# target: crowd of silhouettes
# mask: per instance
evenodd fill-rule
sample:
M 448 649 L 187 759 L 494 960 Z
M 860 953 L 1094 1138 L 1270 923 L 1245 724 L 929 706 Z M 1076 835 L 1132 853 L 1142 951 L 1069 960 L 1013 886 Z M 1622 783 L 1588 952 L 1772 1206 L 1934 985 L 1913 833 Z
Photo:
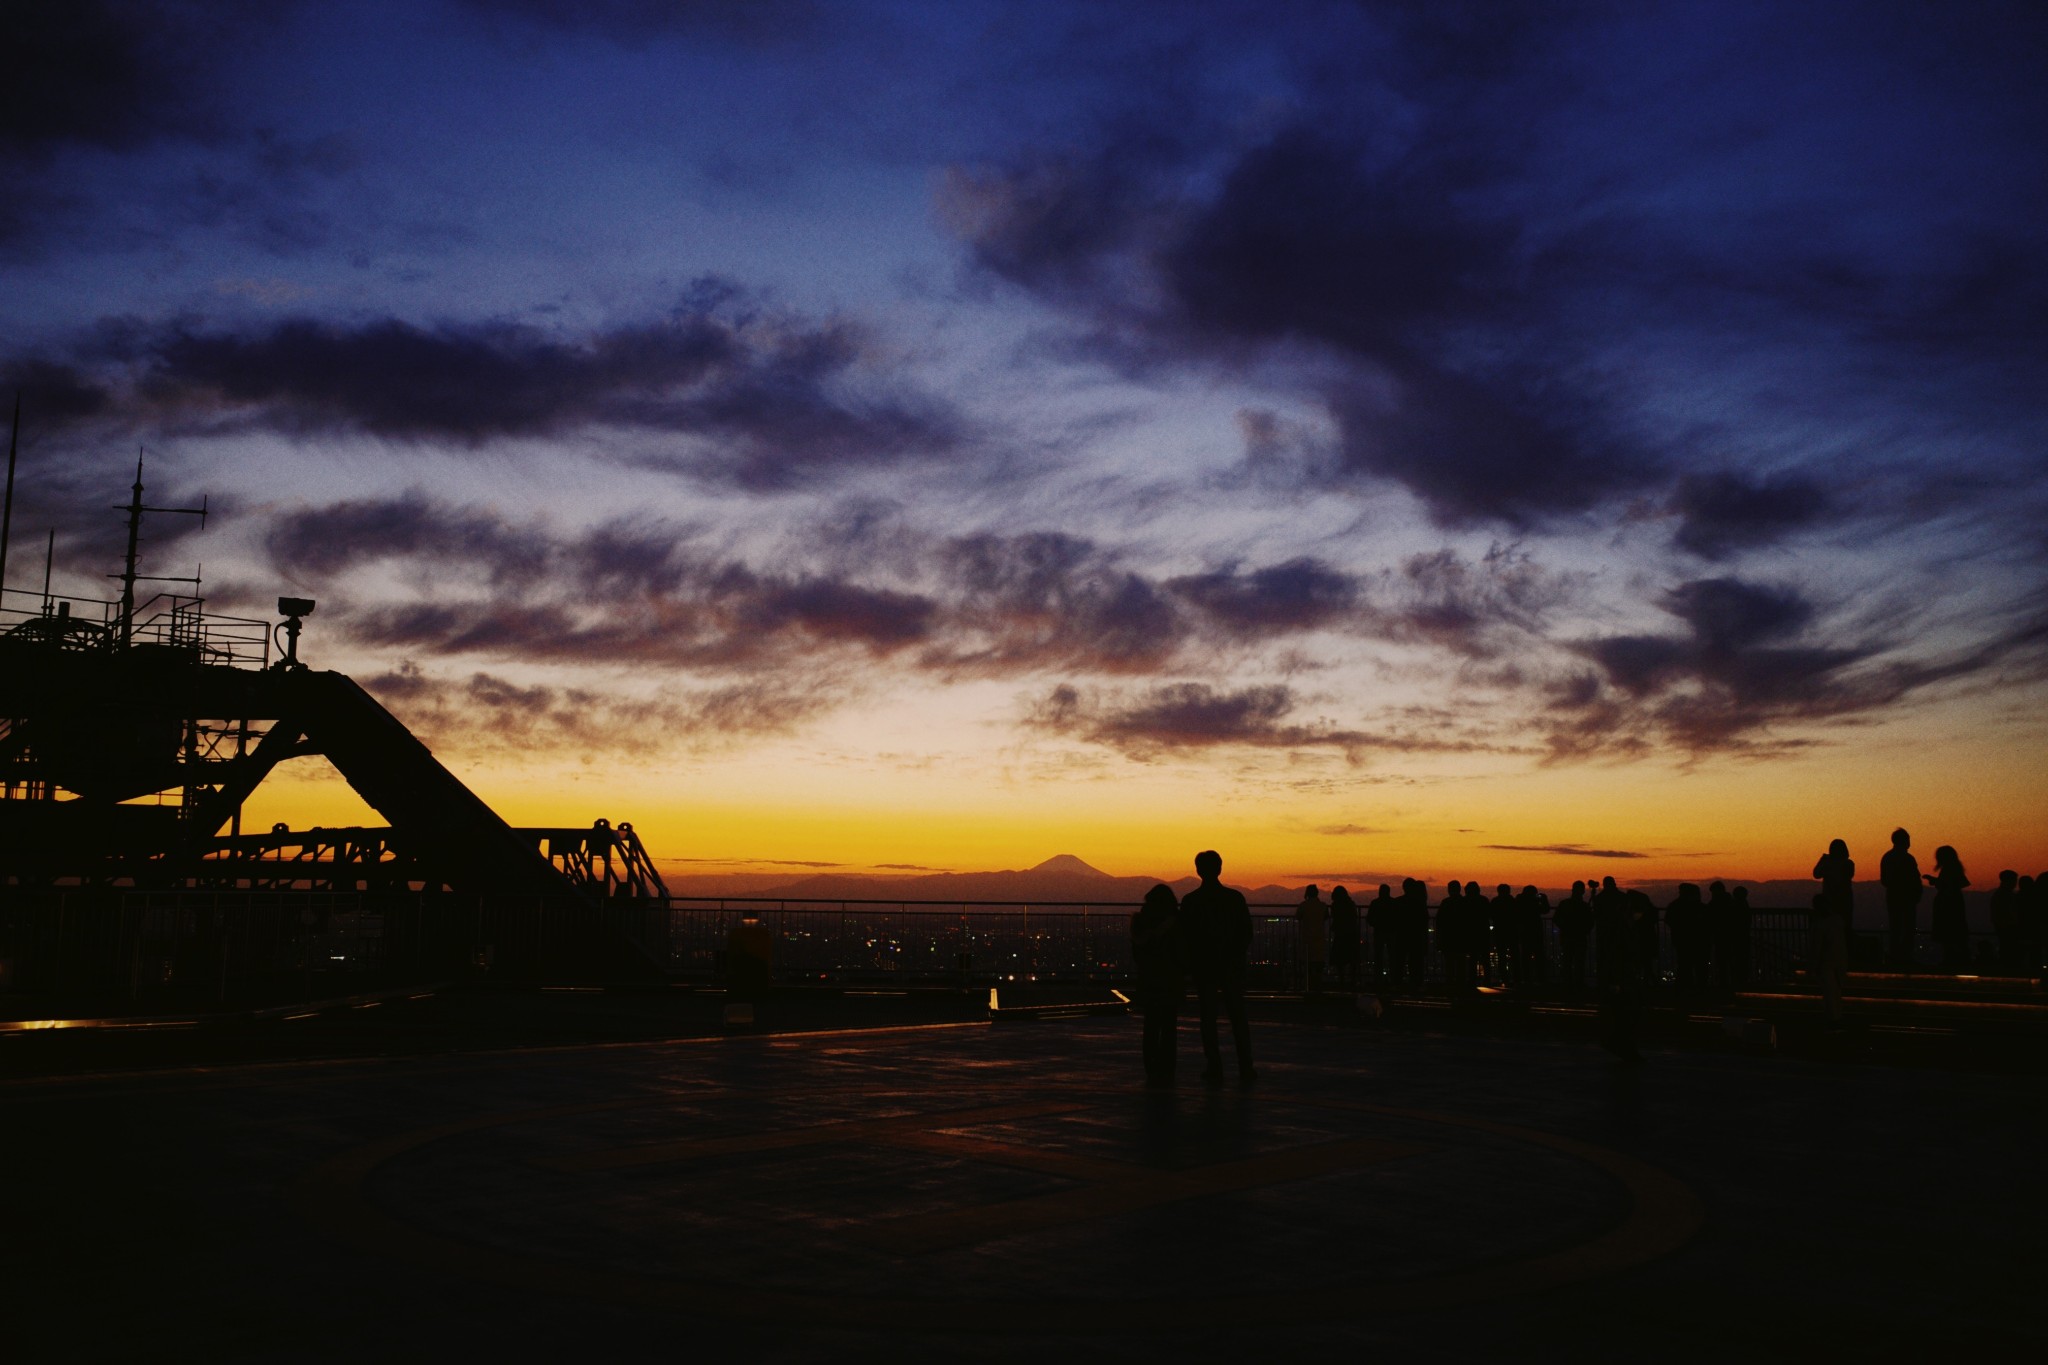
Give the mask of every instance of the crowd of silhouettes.
M 1683 882 L 1663 908 L 1641 889 L 1625 889 L 1608 876 L 1577 881 L 1556 905 L 1538 887 L 1498 884 L 1490 897 L 1478 882 L 1450 881 L 1432 916 L 1429 888 L 1417 878 L 1380 886 L 1362 909 L 1345 887 L 1306 887 L 1296 911 L 1296 986 L 1314 1000 L 1328 983 L 1340 992 L 1421 987 L 1433 938 L 1448 995 L 1461 1002 L 1490 987 L 1555 988 L 1570 997 L 1596 996 L 1610 1047 L 1633 1056 L 1633 1017 L 1643 989 L 1660 979 L 1660 947 L 1668 933 L 1672 988 L 1685 995 L 1732 994 L 1752 985 L 1752 914 L 1747 887 Z M 1202 884 L 1179 899 L 1167 885 L 1155 886 L 1131 924 L 1149 1077 L 1161 1084 L 1172 1081 L 1176 1013 L 1190 979 L 1198 996 L 1207 1079 L 1223 1077 L 1217 1020 L 1229 1016 L 1240 1072 L 1254 1076 L 1243 1001 L 1252 923 L 1243 895 L 1220 884 L 1221 857 L 1207 851 L 1196 859 Z M 2003 870 L 1989 899 L 1993 937 L 1973 952 L 1962 899 L 1970 880 L 1954 847 L 1938 847 L 1931 872 L 1922 872 L 1906 830 L 1898 829 L 1878 869 L 1885 910 L 1884 956 L 1893 971 L 1915 971 L 1920 904 L 1932 890 L 1930 929 L 1946 972 L 2040 972 L 2048 949 L 2048 872 L 2034 878 Z M 1834 839 L 1816 862 L 1804 961 L 1830 1022 L 1840 1022 L 1853 926 L 1856 864 L 1844 839 Z

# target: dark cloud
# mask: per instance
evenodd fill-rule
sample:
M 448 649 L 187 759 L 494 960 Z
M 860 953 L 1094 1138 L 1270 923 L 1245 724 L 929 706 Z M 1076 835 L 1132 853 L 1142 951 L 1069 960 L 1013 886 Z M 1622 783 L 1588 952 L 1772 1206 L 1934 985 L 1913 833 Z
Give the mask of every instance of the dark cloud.
M 1542 396 L 1500 379 L 1485 379 L 1426 364 L 1404 361 L 1362 381 L 1331 391 L 1327 399 L 1339 432 L 1340 468 L 1351 474 L 1394 481 L 1421 498 L 1436 521 L 1453 526 L 1493 521 L 1516 527 L 1595 505 L 1650 483 L 1660 472 L 1652 460 L 1618 451 L 1599 435 L 1596 421 L 1554 396 Z
M 1770 544 L 1821 520 L 1832 510 L 1829 496 L 1817 482 L 1799 473 L 1757 478 L 1731 471 L 1682 475 L 1669 507 L 1681 520 L 1674 538 L 1679 546 L 1706 559 L 1722 560 L 1748 548 Z
M 1304 391 L 1322 399 L 1339 434 L 1332 459 L 1289 462 L 1289 472 L 1331 480 L 1389 480 L 1412 490 L 1441 523 L 1523 523 L 1597 504 L 1655 480 L 1661 461 L 1604 435 L 1595 405 L 1545 372 L 1504 362 L 1532 301 L 1523 225 L 1499 205 L 1507 167 L 1472 143 L 1425 137 L 1400 146 L 1353 135 L 1354 119 L 1304 118 L 1233 154 L 1216 177 L 1190 175 L 1178 143 L 1110 137 L 1093 160 L 1076 154 L 957 174 L 945 193 L 947 216 L 977 268 L 1054 302 L 1091 330 L 1084 349 L 1134 365 L 1238 363 L 1249 353 L 1307 345 L 1334 363 L 1299 367 Z M 1248 455 L 1270 474 L 1280 447 L 1264 429 L 1248 433 Z M 1498 24 L 1456 24 L 1499 44 Z M 1483 363 L 1463 340 L 1490 335 Z M 1190 184 L 1214 184 L 1207 195 L 1189 195 Z
M 1332 137 L 1320 128 L 1297 124 L 1245 153 L 1231 168 L 1216 196 L 1193 213 L 1155 261 L 1162 281 L 1176 302 L 1184 325 L 1225 338 L 1268 339 L 1306 337 L 1364 356 L 1396 356 L 1408 353 L 1415 328 L 1422 324 L 1491 307 L 1514 236 L 1513 227 L 1459 210 L 1451 191 L 1458 187 L 1444 168 L 1418 158 L 1375 169 L 1370 149 Z
M 1243 573 L 1236 566 L 1167 580 L 1163 588 L 1188 603 L 1236 639 L 1254 639 L 1266 635 L 1296 633 L 1342 623 L 1354 616 L 1361 594 L 1359 580 L 1314 558 L 1303 557 Z
M 676 435 L 687 444 L 647 462 L 752 488 L 781 488 L 868 466 L 958 452 L 969 438 L 965 421 L 951 406 L 896 379 L 860 327 L 773 316 L 747 305 L 730 285 L 701 281 L 674 311 L 658 321 L 564 335 L 513 322 L 417 324 L 391 318 L 351 324 L 298 316 L 244 330 L 122 324 L 101 327 L 68 363 L 38 354 L 11 363 L 61 404 L 103 410 L 116 377 L 129 380 L 137 420 L 268 427 L 290 433 L 360 432 L 392 440 L 469 444 L 603 427 Z
M 264 541 L 272 564 L 296 579 L 311 575 L 332 575 L 378 559 L 404 557 L 433 562 L 445 571 L 456 567 L 481 568 L 491 583 L 513 585 L 531 582 L 546 568 L 547 546 L 531 534 L 520 532 L 486 509 L 447 506 L 415 492 L 397 498 L 348 501 L 286 513 L 274 521 Z
M 1576 577 L 1548 572 L 1519 546 L 1495 544 L 1476 562 L 1450 549 L 1414 554 L 1374 582 L 1367 632 L 1395 642 L 1431 644 L 1471 659 L 1492 659 L 1543 635 L 1550 613 L 1570 600 L 1579 587 Z
M 541 684 L 523 684 L 483 671 L 459 679 L 429 674 L 409 660 L 394 669 L 362 679 L 363 685 L 430 742 L 448 742 L 507 755 L 579 753 L 648 757 L 669 749 L 714 747 L 792 732 L 844 701 L 844 693 L 809 680 L 762 679 L 703 689 L 666 689 L 652 696 L 636 696 Z
M 82 371 L 60 361 L 30 354 L 0 364 L 0 393 L 5 393 L 10 401 L 17 396 L 29 421 L 41 423 L 61 423 L 100 415 L 109 409 L 113 398 L 107 390 Z
M 1494 747 L 1484 741 L 1453 734 L 1377 733 L 1341 728 L 1327 721 L 1298 718 L 1298 697 L 1284 684 L 1221 689 L 1202 683 L 1183 682 L 1158 685 L 1127 694 L 1090 692 L 1071 684 L 1060 684 L 1029 707 L 1024 722 L 1033 728 L 1110 747 L 1142 762 L 1166 753 L 1235 747 L 1337 750 L 1354 762 L 1372 753 L 1433 753 L 1485 751 Z
M 1878 712 L 1938 683 L 2015 667 L 2027 677 L 2040 676 L 2043 633 L 2038 616 L 2021 618 L 1982 643 L 1937 656 L 1909 654 L 1910 641 L 1885 639 L 1833 640 L 1824 637 L 1819 611 L 1796 589 L 1729 578 L 1690 580 L 1666 593 L 1662 606 L 1687 627 L 1684 634 L 1615 636 L 1580 642 L 1572 648 L 1595 665 L 1594 673 L 1572 673 L 1548 686 L 1547 715 L 1539 721 L 1556 759 L 1639 755 L 1662 741 L 1695 756 L 1719 752 L 1763 756 L 1813 746 L 1811 737 L 1778 733 L 1781 726 L 1850 719 Z
M 749 46 L 767 46 L 813 35 L 827 16 L 816 0 L 607 0 L 461 0 L 469 8 L 487 16 L 513 18 L 556 30 L 589 32 L 626 46 L 638 47 L 668 36 L 729 41 Z
M 1152 676 L 1314 632 L 1445 647 L 1478 661 L 1508 654 L 1515 636 L 1535 633 L 1570 586 L 1513 547 L 1497 547 L 1475 562 L 1449 551 L 1412 557 L 1398 569 L 1365 579 L 1306 555 L 1268 566 L 1231 565 L 1160 580 L 1136 571 L 1093 541 L 1059 532 L 980 533 L 941 539 L 913 536 L 896 525 L 885 553 L 870 533 L 832 523 L 769 572 L 706 547 L 700 530 L 646 518 L 615 519 L 565 535 L 539 520 L 513 521 L 491 507 L 441 502 L 416 491 L 392 498 L 351 500 L 277 514 L 264 539 L 271 563 L 302 589 L 329 600 L 347 593 L 331 581 L 379 561 L 405 565 L 408 577 L 434 585 L 432 596 L 362 607 L 341 619 L 362 642 L 436 654 L 479 652 L 498 657 L 751 668 L 847 648 L 873 656 L 903 656 L 919 668 L 952 678 L 1052 672 Z
M 0 155 L 38 153 L 69 145 L 124 150 L 164 137 L 203 134 L 214 128 L 203 79 L 207 59 L 249 22 L 258 22 L 265 6 L 246 3 L 181 3 L 177 0 L 18 0 L 6 10 L 6 41 L 0 44 Z
M 1845 504 L 1808 473 L 1686 472 L 1729 398 L 1753 401 L 1752 425 L 1855 427 L 1937 479 L 1919 431 L 1977 430 L 2017 449 L 2038 449 L 2040 365 L 2048 358 L 2048 309 L 2040 83 L 2022 75 L 2048 31 L 2026 5 L 1979 6 L 1923 24 L 1904 6 L 1853 19 L 1825 7 L 1748 9 L 1708 29 L 1685 7 L 1395 5 L 1214 24 L 1269 61 L 1290 113 L 1213 127 L 1214 91 L 1185 78 L 1152 110 L 1119 103 L 1094 133 L 954 174 L 940 197 L 972 270 L 1050 303 L 1074 328 L 1073 352 L 1142 372 L 1247 373 L 1323 404 L 1337 437 L 1330 450 L 1267 421 L 1247 434 L 1247 470 L 1261 482 L 1336 487 L 1386 480 L 1413 491 L 1441 524 L 1539 525 L 1669 485 L 1680 548 L 1717 561 L 1864 508 Z M 1791 383 L 1758 376 L 1778 356 L 1798 367 Z
M 131 246 L 155 236 L 170 222 L 205 221 L 210 204 L 233 182 L 238 196 L 247 196 L 251 174 L 242 173 L 232 127 L 218 94 L 222 66 L 248 54 L 252 41 L 294 8 L 292 0 L 15 0 L 5 11 L 5 42 L 0 42 L 0 169 L 11 173 L 8 194 L 0 200 L 0 251 L 24 259 L 51 249 L 75 248 L 87 240 Z M 124 157 L 129 168 L 144 167 L 147 153 L 174 144 L 227 150 L 237 169 L 225 176 L 214 172 L 185 177 L 174 192 L 158 195 L 147 171 L 119 180 L 124 202 L 112 211 L 126 226 L 115 229 L 91 158 L 66 153 L 103 153 Z M 119 212 L 139 200 L 151 200 L 146 223 Z M 292 229 L 287 215 L 273 215 L 273 227 Z
M 1187 626 L 1174 605 L 1150 579 L 1121 567 L 1116 558 L 1086 541 L 1059 532 L 1012 535 L 979 534 L 954 539 L 937 552 L 939 578 L 958 593 L 957 635 L 930 651 L 925 663 L 948 672 L 1001 674 L 1055 667 L 1076 667 L 1107 673 L 1146 673 L 1161 669 L 1188 638 Z
M 1641 859 L 1651 855 L 1630 851 L 1592 848 L 1579 844 L 1521 845 L 1504 844 L 1482 844 L 1481 848 L 1486 850 L 1537 853 L 1600 859 Z
M 1373 835 L 1387 832 L 1379 828 L 1355 824 L 1335 824 L 1316 827 L 1314 832 L 1321 835 L 1336 837 Z
M 1201 749 L 1221 746 L 1296 747 L 1347 747 L 1363 737 L 1324 725 L 1288 723 L 1297 703 L 1290 689 L 1277 685 L 1221 690 L 1199 683 L 1174 683 L 1147 689 L 1131 701 L 1105 701 L 1089 697 L 1069 683 L 1057 687 L 1034 707 L 1028 720 L 1037 727 L 1103 744 L 1140 758 L 1165 750 Z

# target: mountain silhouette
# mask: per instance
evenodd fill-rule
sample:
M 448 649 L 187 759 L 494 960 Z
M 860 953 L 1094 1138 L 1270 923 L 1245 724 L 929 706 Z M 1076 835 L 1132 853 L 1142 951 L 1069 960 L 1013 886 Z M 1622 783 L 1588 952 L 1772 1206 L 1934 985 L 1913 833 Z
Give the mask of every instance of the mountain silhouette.
M 1075 855 L 1062 853 L 1054 856 L 1027 870 L 1031 874 L 1085 875 L 1100 878 L 1107 878 L 1111 876 L 1093 867 Z
M 1077 856 L 1063 852 L 1026 869 L 899 876 L 847 873 L 829 873 L 727 893 L 788 900 L 868 900 L 1020 902 L 1074 902 L 1110 906 L 1135 906 L 1152 887 L 1165 880 L 1180 895 L 1198 884 L 1196 877 L 1118 876 L 1101 871 Z M 1299 892 L 1275 886 L 1242 888 L 1253 901 L 1293 902 Z M 678 894 L 693 894 L 679 886 Z

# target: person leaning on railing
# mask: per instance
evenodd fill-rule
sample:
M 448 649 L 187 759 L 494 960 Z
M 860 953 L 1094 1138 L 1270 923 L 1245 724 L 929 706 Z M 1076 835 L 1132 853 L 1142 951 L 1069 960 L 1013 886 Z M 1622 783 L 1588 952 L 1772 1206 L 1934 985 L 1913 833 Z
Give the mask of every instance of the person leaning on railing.
M 741 919 L 728 933 L 726 970 L 731 994 L 736 1000 L 751 1003 L 765 994 L 771 977 L 774 936 L 772 929 L 760 920 L 757 910 L 750 906 L 743 910 Z
M 1823 884 L 1813 903 L 1811 959 L 1821 987 L 1827 1017 L 1831 1027 L 1841 1024 L 1844 976 L 1846 972 L 1848 927 L 1853 913 L 1853 884 L 1856 866 L 1843 839 L 1835 839 L 1813 868 L 1813 876 Z

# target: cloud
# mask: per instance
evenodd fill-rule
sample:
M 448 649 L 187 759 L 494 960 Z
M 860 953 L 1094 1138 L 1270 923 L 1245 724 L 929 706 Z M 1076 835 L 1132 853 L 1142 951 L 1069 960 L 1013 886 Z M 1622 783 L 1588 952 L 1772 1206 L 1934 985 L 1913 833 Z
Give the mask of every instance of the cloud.
M 1243 639 L 1313 630 L 1346 622 L 1354 616 L 1362 592 L 1357 578 L 1312 557 L 1298 557 L 1273 566 L 1242 572 L 1235 566 L 1166 580 L 1165 590 L 1191 605 L 1229 637 Z
M 1595 668 L 1569 673 L 1548 683 L 1546 715 L 1537 718 L 1555 760 L 1638 755 L 1663 742 L 1695 757 L 1718 752 L 1760 757 L 1810 748 L 1819 741 L 1805 735 L 1779 733 L 1779 727 L 1849 719 L 1878 712 L 1939 683 L 1986 674 L 2033 680 L 2043 675 L 2044 614 L 2021 612 L 1986 639 L 1941 654 L 1911 653 L 1912 641 L 1886 638 L 1828 639 L 1822 613 L 1794 587 L 1725 577 L 1682 582 L 1664 594 L 1661 605 L 1687 628 L 1684 634 L 1613 636 L 1575 642 L 1570 648 Z
M 707 544 L 704 530 L 637 515 L 565 532 L 538 518 L 515 521 L 488 505 L 447 503 L 415 490 L 395 497 L 346 500 L 277 513 L 263 538 L 271 563 L 301 589 L 329 601 L 348 601 L 351 575 L 378 565 L 404 565 L 406 580 L 434 583 L 432 596 L 380 596 L 322 618 L 360 643 L 427 654 L 714 669 L 837 667 L 846 657 L 891 660 L 946 679 L 1044 674 L 1155 677 L 1232 659 L 1288 668 L 1290 641 L 1313 634 L 1445 647 L 1475 661 L 1510 655 L 1572 591 L 1572 579 L 1547 572 L 1516 546 L 1495 546 L 1476 561 L 1449 551 L 1413 556 L 1397 568 L 1366 578 L 1305 555 L 1270 565 L 1232 564 L 1161 579 L 1140 572 L 1094 541 L 1061 532 L 918 534 L 885 515 L 830 519 L 768 571 Z
M 1029 705 L 1024 721 L 1028 727 L 1109 747 L 1142 762 L 1167 753 L 1236 747 L 1338 750 L 1354 762 L 1371 753 L 1426 753 L 1475 752 L 1493 748 L 1485 741 L 1461 736 L 1377 733 L 1339 727 L 1324 719 L 1298 719 L 1299 700 L 1288 686 L 1276 684 L 1221 690 L 1203 682 L 1165 683 L 1128 693 L 1100 692 L 1062 683 Z
M 0 154 L 35 155 L 70 145 L 123 150 L 166 137 L 200 135 L 215 127 L 204 76 L 207 55 L 272 6 L 254 4 L 127 0 L 27 0 L 8 9 L 7 40 L 0 48 Z
M 43 356 L 25 355 L 0 363 L 0 389 L 19 397 L 25 414 L 31 414 L 30 420 L 45 423 L 63 423 L 99 415 L 111 407 L 112 394 L 88 375 L 68 364 Z
M 1355 824 L 1334 824 L 1317 827 L 1314 832 L 1320 835 L 1335 837 L 1373 835 L 1387 832 L 1379 828 Z
M 563 334 L 516 322 L 443 322 L 426 326 L 391 317 L 352 323 L 298 316 L 240 329 L 127 323 L 104 327 L 65 362 L 43 354 L 12 360 L 75 409 L 104 410 L 124 387 L 133 420 L 216 428 L 259 427 L 294 435 L 360 433 L 389 440 L 475 446 L 502 439 L 608 428 L 680 437 L 683 444 L 642 456 L 645 463 L 755 489 L 784 488 L 878 465 L 958 453 L 969 441 L 968 423 L 950 404 L 899 381 L 869 334 L 852 322 L 810 320 L 761 312 L 720 280 L 700 280 L 670 314 L 653 321 Z
M 1122 567 L 1116 556 L 1080 538 L 1055 531 L 1012 535 L 974 534 L 951 539 L 936 553 L 938 577 L 958 594 L 957 629 L 925 655 L 925 665 L 954 674 L 1004 674 L 1054 667 L 1073 667 L 1108 673 L 1147 673 L 1164 667 L 1189 636 L 1177 608 L 1151 579 Z
M 1528 642 L 1542 637 L 1553 612 L 1573 599 L 1581 585 L 1582 575 L 1552 573 L 1517 545 L 1496 543 L 1476 562 L 1448 548 L 1411 555 L 1377 582 L 1369 615 L 1371 632 L 1386 640 L 1434 645 L 1471 659 L 1493 658 L 1509 650 L 1513 641 Z
M 1536 307 L 1527 226 L 1504 193 L 1513 171 L 1497 129 L 1458 128 L 1454 113 L 1411 104 L 1415 117 L 1438 119 L 1438 136 L 1359 135 L 1360 111 L 1321 91 L 1302 95 L 1314 110 L 1205 162 L 1167 131 L 1149 139 L 1112 126 L 1095 149 L 956 171 L 940 189 L 941 216 L 964 244 L 971 267 L 1050 302 L 1083 329 L 1076 350 L 1138 370 L 1166 367 L 1236 370 L 1263 356 L 1267 372 L 1322 403 L 1338 437 L 1332 447 L 1286 440 L 1267 413 L 1247 431 L 1247 470 L 1269 482 L 1282 476 L 1338 487 L 1388 481 L 1410 489 L 1439 523 L 1523 525 L 1597 505 L 1664 478 L 1662 458 L 1609 434 L 1590 388 L 1562 384 L 1547 366 L 1521 362 Z M 1411 41 L 1482 49 L 1499 66 L 1523 40 L 1475 17 L 1465 24 L 1406 24 Z
M 1673 540 L 1682 548 L 1709 560 L 1723 560 L 1745 549 L 1770 544 L 1819 521 L 1832 509 L 1828 495 L 1816 481 L 1798 473 L 1758 478 L 1731 471 L 1682 475 L 1668 507 L 1681 519 Z
M 816 0 L 646 0 L 461 0 L 466 7 L 490 18 L 512 18 L 559 31 L 588 32 L 628 47 L 641 47 L 667 36 L 724 41 L 749 46 L 769 46 L 811 36 L 827 16 Z
M 1632 851 L 1590 848 L 1580 844 L 1521 845 L 1505 844 L 1482 844 L 1480 848 L 1488 850 L 1524 852 L 1599 859 L 1642 859 L 1651 855 Z
M 514 586 L 531 582 L 545 569 L 549 551 L 545 543 L 517 530 L 486 509 L 444 506 L 415 491 L 396 498 L 353 500 L 289 512 L 275 519 L 264 539 L 270 562 L 292 577 L 336 574 L 373 561 L 398 557 L 426 559 L 448 569 L 456 566 L 481 567 L 491 583 Z
M 521 684 L 484 671 L 460 679 L 427 673 L 408 660 L 395 669 L 361 679 L 363 686 L 430 743 L 447 743 L 506 757 L 593 754 L 650 759 L 667 750 L 718 748 L 793 732 L 844 701 L 844 692 L 811 681 L 757 680 L 699 689 L 669 688 L 647 697 L 541 684 Z

